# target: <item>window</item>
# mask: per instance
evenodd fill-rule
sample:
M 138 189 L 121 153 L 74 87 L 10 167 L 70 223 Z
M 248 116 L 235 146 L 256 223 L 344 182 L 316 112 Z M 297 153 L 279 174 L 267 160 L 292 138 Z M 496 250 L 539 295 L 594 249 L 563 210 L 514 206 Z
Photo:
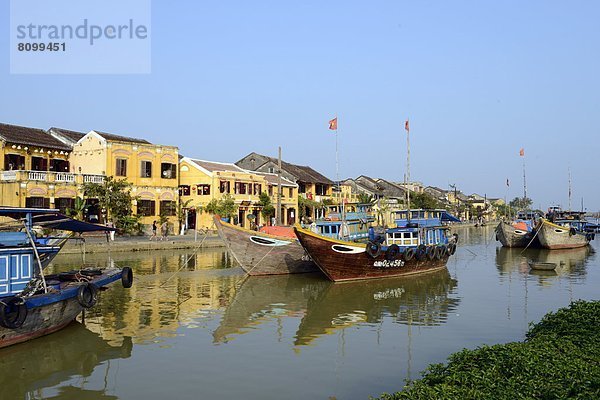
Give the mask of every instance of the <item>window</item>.
M 292 198 L 293 198 L 293 188 L 289 188 L 288 191 L 289 189 L 289 196 L 287 197 Z
M 123 177 L 127 175 L 127 160 L 118 158 L 116 160 L 116 168 L 115 175 L 118 176 L 123 176 Z
M 55 208 L 59 209 L 61 213 L 65 214 L 67 208 L 71 208 L 70 209 L 74 208 L 75 203 L 75 199 L 71 198 L 56 198 L 55 201 Z
M 141 171 L 140 176 L 143 178 L 151 178 L 152 176 L 152 162 L 148 161 L 141 161 Z
M 189 196 L 190 194 L 190 186 L 188 185 L 180 185 L 179 188 L 179 195 L 182 196 Z
M 210 195 L 210 185 L 206 184 L 199 184 L 201 185 L 197 185 L 197 194 L 200 195 Z
M 269 167 L 268 170 L 269 173 L 274 173 L 275 170 L 274 167 Z
M 260 195 L 262 192 L 262 185 L 260 184 L 255 183 L 253 186 L 254 186 L 254 195 Z
M 273 195 L 273 185 L 269 185 L 268 188 L 268 195 L 272 197 Z
M 327 193 L 327 185 L 320 184 L 316 184 L 315 187 L 315 191 L 316 195 L 326 195 Z
M 138 215 L 145 216 L 154 216 L 155 214 L 155 201 L 151 200 L 138 200 L 137 203 L 137 211 Z
M 5 155 L 4 164 L 4 169 L 7 170 L 25 170 L 25 157 L 17 154 L 7 154 Z
M 228 181 L 220 181 L 220 193 L 230 193 L 230 182 Z
M 48 160 L 46 158 L 38 157 L 32 157 L 31 160 L 32 166 L 31 164 L 31 169 L 35 171 L 47 171 L 48 164 Z
M 304 183 L 300 182 L 298 184 L 299 186 L 298 191 L 299 189 L 299 193 L 306 193 L 306 187 Z
M 235 192 L 235 194 L 247 194 L 247 188 L 248 184 L 240 182 L 235 182 L 235 188 L 234 186 Z
M 61 172 L 68 172 L 69 170 L 69 162 L 65 160 L 61 159 L 52 159 L 50 165 L 50 171 Z
M 37 208 L 49 208 L 50 205 L 49 198 L 39 197 L 30 197 L 26 198 L 26 207 Z
M 174 201 L 160 201 L 160 215 L 169 216 L 175 216 L 176 214 L 176 202 Z
M 168 179 L 176 179 L 177 177 L 177 168 L 176 164 L 165 163 L 161 163 L 161 178 Z

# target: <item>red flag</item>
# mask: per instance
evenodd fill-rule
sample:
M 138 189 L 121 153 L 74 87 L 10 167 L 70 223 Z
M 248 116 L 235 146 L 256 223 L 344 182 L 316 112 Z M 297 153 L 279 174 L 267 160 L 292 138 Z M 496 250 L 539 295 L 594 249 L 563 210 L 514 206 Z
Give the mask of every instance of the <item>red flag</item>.
M 519 152 L 519 155 L 522 157 L 524 157 L 524 148 L 521 148 Z
M 337 130 L 337 117 L 329 121 L 329 129 L 332 130 Z
M 405 123 L 405 129 L 408 133 L 409 131 L 409 120 L 406 120 Z

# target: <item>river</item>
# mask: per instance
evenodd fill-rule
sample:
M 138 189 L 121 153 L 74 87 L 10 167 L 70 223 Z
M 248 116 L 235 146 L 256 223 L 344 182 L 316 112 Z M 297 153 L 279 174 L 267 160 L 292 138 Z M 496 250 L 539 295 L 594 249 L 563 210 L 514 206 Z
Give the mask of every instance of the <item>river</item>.
M 247 278 L 222 249 L 117 253 L 57 256 L 49 270 L 53 272 L 75 269 L 84 263 L 91 266 L 131 266 L 136 276 L 131 290 L 115 285 L 103 293 L 97 306 L 86 312 L 84 321 L 76 322 L 58 333 L 0 350 L 0 399 L 7 399 L 282 399 L 361 399 L 399 390 L 407 378 L 418 378 L 429 363 L 442 362 L 453 352 L 482 345 L 522 340 L 530 322 L 577 299 L 597 299 L 600 282 L 600 261 L 593 247 L 564 251 L 504 249 L 493 239 L 493 227 L 456 229 L 460 237 L 460 246 L 444 271 L 420 276 L 334 284 L 317 274 Z M 550 272 L 529 272 L 527 259 L 558 263 L 558 270 Z

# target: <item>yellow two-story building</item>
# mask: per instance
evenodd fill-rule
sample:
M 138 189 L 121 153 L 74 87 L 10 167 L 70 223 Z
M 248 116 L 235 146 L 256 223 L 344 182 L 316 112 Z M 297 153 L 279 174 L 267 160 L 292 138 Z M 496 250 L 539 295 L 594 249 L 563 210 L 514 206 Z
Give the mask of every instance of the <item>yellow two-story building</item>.
M 148 226 L 161 215 L 166 216 L 173 227 L 175 226 L 178 200 L 178 148 L 174 146 L 155 145 L 145 140 L 111 134 L 93 130 L 83 136 L 74 144 L 71 159 L 75 171 L 85 174 L 92 174 L 104 176 L 113 176 L 116 180 L 125 179 L 132 184 L 132 195 L 136 197 L 133 206 L 133 213 L 142 216 L 141 223 Z
M 257 226 L 271 224 L 261 215 L 262 207 L 259 203 L 259 195 L 264 192 L 268 193 L 274 206 L 277 204 L 277 192 L 278 180 L 277 175 L 246 170 L 234 164 L 194 159 L 184 156 L 179 162 L 180 183 L 179 190 L 181 203 L 186 204 L 186 223 L 188 229 L 209 229 L 213 227 L 212 215 L 204 212 L 203 208 L 213 199 L 219 200 L 228 195 L 232 197 L 235 203 L 237 210 L 231 222 L 251 230 Z M 293 223 L 297 217 L 297 185 L 282 177 L 282 220 L 284 224 Z
M 54 208 L 59 209 L 64 212 L 66 208 L 73 208 L 76 196 L 82 196 L 80 188 L 84 181 L 102 178 L 93 174 L 87 175 L 75 169 L 70 159 L 72 154 L 72 147 L 48 134 L 45 130 L 6 124 L 0 124 L 0 155 L 2 162 L 0 172 L 0 205 L 8 206 Z

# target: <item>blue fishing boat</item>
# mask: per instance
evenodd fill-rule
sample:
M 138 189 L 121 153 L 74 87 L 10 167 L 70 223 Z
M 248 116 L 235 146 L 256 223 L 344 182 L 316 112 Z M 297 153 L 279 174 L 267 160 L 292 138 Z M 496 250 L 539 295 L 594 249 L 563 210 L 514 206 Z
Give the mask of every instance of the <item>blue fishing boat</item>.
M 320 218 L 311 225 L 311 230 L 315 233 L 330 238 L 354 241 L 366 240 L 368 237 L 368 230 L 372 225 L 375 220 L 371 208 L 371 204 L 366 204 L 346 203 L 343 208 L 339 205 L 328 206 L 326 213 L 324 218 Z
M 60 330 L 74 320 L 84 309 L 92 307 L 97 302 L 99 290 L 120 278 L 124 287 L 131 287 L 133 279 L 131 268 L 83 269 L 52 275 L 44 275 L 44 267 L 62 246 L 52 242 L 53 238 L 37 238 L 32 227 L 37 226 L 45 228 L 73 232 L 110 231 L 115 229 L 71 219 L 52 209 L 0 207 L 0 218 L 13 221 L 4 226 L 10 227 L 12 231 L 0 231 L 0 348 L 29 340 Z M 19 225 L 21 231 L 16 230 Z

